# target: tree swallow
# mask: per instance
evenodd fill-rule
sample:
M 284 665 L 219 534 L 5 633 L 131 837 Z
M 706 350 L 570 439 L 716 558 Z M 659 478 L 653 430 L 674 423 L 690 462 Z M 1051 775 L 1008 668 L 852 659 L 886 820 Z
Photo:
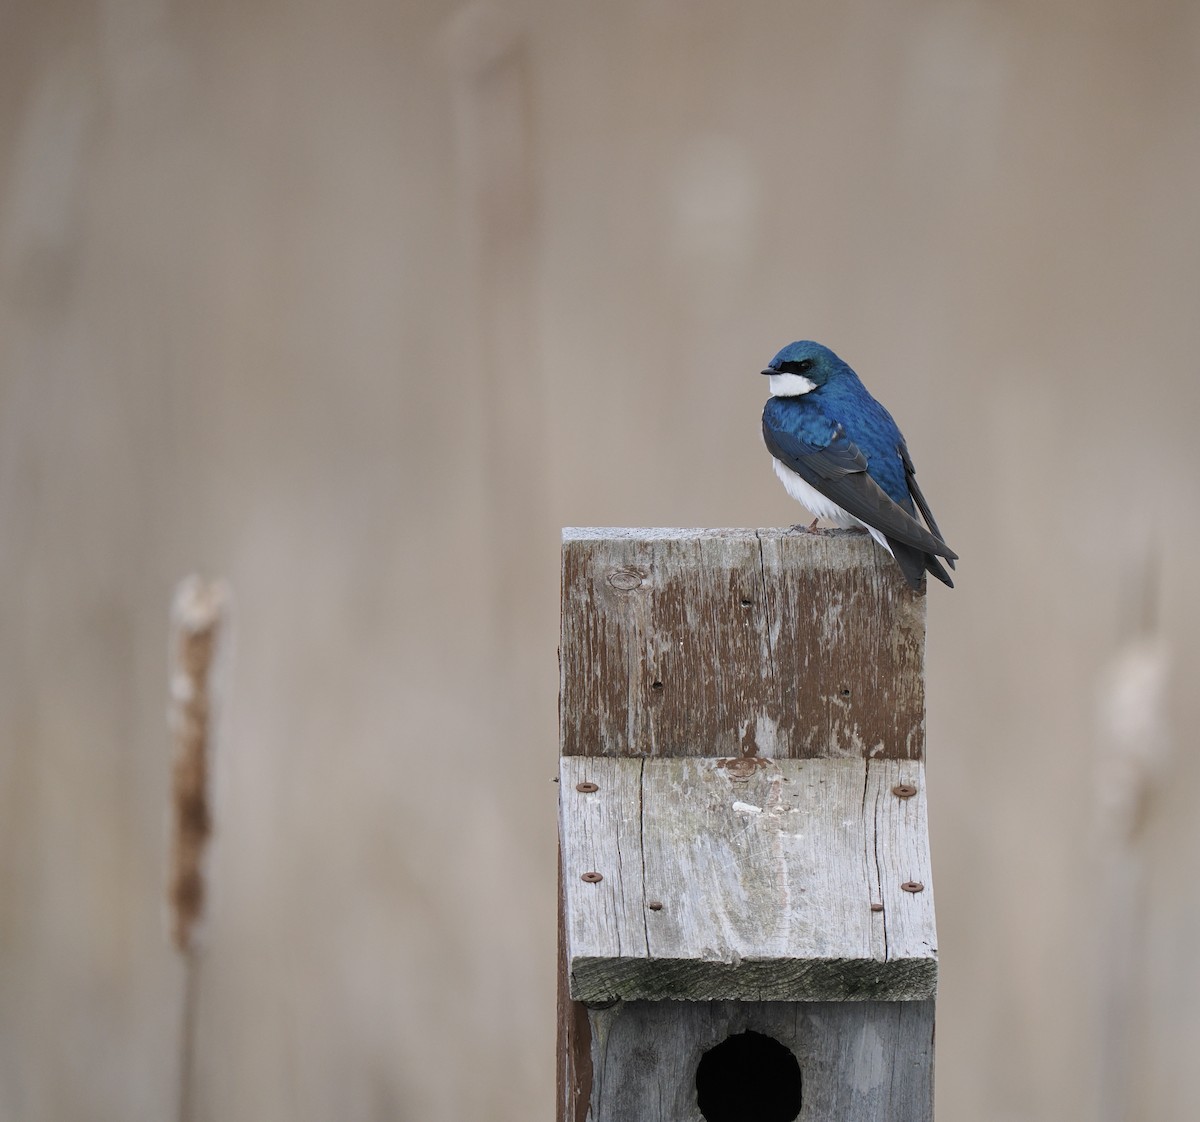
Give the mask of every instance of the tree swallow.
M 811 341 L 797 341 L 783 348 L 761 373 L 769 378 L 771 396 L 763 411 L 763 435 L 777 474 L 790 495 L 817 517 L 824 517 L 842 528 L 862 527 L 895 558 L 911 588 L 921 589 L 926 570 L 952 588 L 953 583 L 940 558 L 953 568 L 957 555 L 947 546 L 915 478 L 915 471 L 903 437 L 888 411 L 870 395 L 852 368 L 827 348 Z

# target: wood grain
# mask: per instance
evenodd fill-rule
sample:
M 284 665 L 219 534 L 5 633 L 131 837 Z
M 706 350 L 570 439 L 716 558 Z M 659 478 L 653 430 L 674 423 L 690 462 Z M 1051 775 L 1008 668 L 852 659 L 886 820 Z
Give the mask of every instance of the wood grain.
M 561 848 L 558 863 L 559 912 L 557 939 L 557 966 L 556 1011 L 557 1018 L 556 1115 L 559 1122 L 585 1122 L 593 1084 L 591 1028 L 587 1009 L 581 1002 L 573 1001 L 569 995 L 566 953 L 565 921 L 566 909 L 564 896 Z
M 892 561 L 865 534 L 763 530 L 600 530 L 564 531 L 562 569 L 560 844 L 562 899 L 559 1002 L 559 1122 L 656 1119 L 698 1121 L 695 1069 L 708 1048 L 750 1028 L 789 1047 L 801 1065 L 804 1122 L 928 1122 L 932 1117 L 932 1051 L 937 960 L 924 793 L 924 597 L 908 589 Z M 892 793 L 899 783 L 917 788 L 908 799 Z
M 561 729 L 563 755 L 750 756 L 805 758 L 828 756 L 922 758 L 924 741 L 924 596 L 907 588 L 894 562 L 865 534 L 847 531 L 608 529 L 565 529 L 562 556 Z
M 797 1058 L 802 1074 L 802 1122 L 927 1122 L 932 1118 L 934 1006 L 933 1000 L 894 1002 L 801 1003 L 779 1002 L 631 1002 L 588 1013 L 594 1038 L 604 1044 L 597 1049 L 589 1117 L 592 1122 L 700 1122 L 694 1074 L 704 1053 L 731 1036 L 748 1030 L 764 1034 L 786 1046 Z
M 566 757 L 561 762 L 560 787 L 567 951 L 571 997 L 593 1003 L 619 999 L 864 1000 L 922 999 L 934 995 L 937 957 L 922 764 L 918 761 L 870 760 L 621 759 Z M 905 782 L 917 789 L 909 799 L 895 796 L 892 788 Z M 903 891 L 904 883 L 924 885 L 921 892 Z M 596 884 L 583 881 L 584 873 L 602 875 Z

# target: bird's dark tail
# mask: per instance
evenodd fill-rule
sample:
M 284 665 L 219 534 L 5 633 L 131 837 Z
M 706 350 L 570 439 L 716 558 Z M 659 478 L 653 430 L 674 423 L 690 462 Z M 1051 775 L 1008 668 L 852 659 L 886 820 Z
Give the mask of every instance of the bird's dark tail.
M 888 544 L 908 584 L 917 591 L 921 589 L 926 570 L 948 586 L 953 588 L 953 582 L 939 558 L 934 555 L 889 537 Z

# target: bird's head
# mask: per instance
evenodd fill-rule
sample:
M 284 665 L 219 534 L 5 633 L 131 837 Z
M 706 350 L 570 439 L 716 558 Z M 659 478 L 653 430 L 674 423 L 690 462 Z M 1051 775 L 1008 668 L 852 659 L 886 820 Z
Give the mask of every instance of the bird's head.
M 761 372 L 770 378 L 770 392 L 772 396 L 783 397 L 799 396 L 820 388 L 829 382 L 852 372 L 848 366 L 833 352 L 820 344 L 810 341 L 797 341 L 783 348 Z

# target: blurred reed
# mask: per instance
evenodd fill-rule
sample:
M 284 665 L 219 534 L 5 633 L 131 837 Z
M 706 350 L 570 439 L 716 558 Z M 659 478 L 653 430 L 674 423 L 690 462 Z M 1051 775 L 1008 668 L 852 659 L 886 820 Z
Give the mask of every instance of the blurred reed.
M 180 1045 L 178 1116 L 182 1122 L 192 1116 L 192 1092 L 199 968 L 197 931 L 204 914 L 206 895 L 204 860 L 214 823 L 209 797 L 212 743 L 217 701 L 213 671 L 223 626 L 227 621 L 229 596 L 226 584 L 190 576 L 178 584 L 172 607 L 170 653 L 170 726 L 174 751 L 171 803 L 170 856 L 167 890 L 169 939 L 184 958 L 185 974 Z

